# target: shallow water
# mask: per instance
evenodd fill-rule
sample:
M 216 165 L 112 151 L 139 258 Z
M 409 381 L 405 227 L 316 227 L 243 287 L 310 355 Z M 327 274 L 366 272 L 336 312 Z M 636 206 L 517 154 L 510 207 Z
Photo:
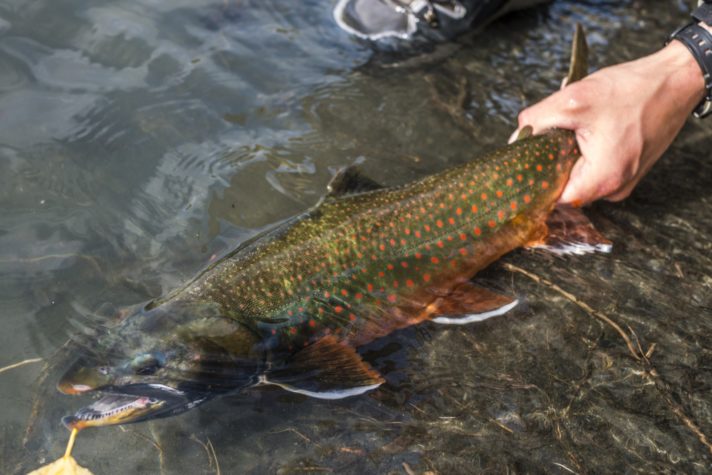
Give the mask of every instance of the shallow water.
M 47 360 L 0 373 L 0 473 L 21 473 L 60 456 L 68 435 L 58 421 L 83 403 L 53 390 L 67 357 L 59 349 L 77 329 L 176 287 L 211 260 L 264 227 L 315 204 L 336 168 L 355 163 L 380 182 L 396 185 L 459 163 L 507 141 L 519 109 L 555 89 L 565 71 L 573 22 L 581 21 L 588 30 L 595 68 L 651 52 L 686 17 L 685 1 L 558 2 L 501 20 L 486 31 L 410 54 L 382 53 L 341 33 L 332 22 L 330 0 L 122 1 L 50 0 L 0 2 L 0 367 L 32 357 Z M 525 303 L 503 318 L 457 329 L 428 324 L 396 333 L 364 348 L 362 354 L 387 378 L 387 384 L 369 394 L 340 401 L 312 400 L 276 389 L 262 389 L 224 398 L 172 419 L 81 433 L 74 453 L 78 460 L 96 473 L 216 473 L 215 457 L 222 473 L 395 473 L 550 472 L 710 472 L 712 455 L 703 437 L 712 438 L 712 163 L 709 158 L 712 124 L 691 121 L 663 160 L 625 203 L 599 203 L 588 213 L 615 245 L 613 254 L 562 259 L 518 250 L 479 276 L 486 283 L 523 299 Z M 622 337 L 593 314 L 615 320 L 646 351 L 655 344 L 649 363 L 634 360 Z M 515 269 L 538 275 L 539 283 Z

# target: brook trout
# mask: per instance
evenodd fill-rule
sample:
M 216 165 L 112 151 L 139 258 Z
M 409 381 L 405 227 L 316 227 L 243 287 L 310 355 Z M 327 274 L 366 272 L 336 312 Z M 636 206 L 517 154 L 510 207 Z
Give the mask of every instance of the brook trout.
M 444 324 L 467 324 L 503 314 L 518 304 L 516 300 L 473 285 L 469 279 L 489 264 L 517 247 L 544 243 L 548 233 L 546 223 L 580 153 L 573 132 L 554 129 L 542 135 L 526 137 L 479 160 L 397 187 L 383 188 L 351 167 L 333 178 L 327 195 L 314 207 L 253 239 L 212 265 L 183 287 L 150 303 L 96 339 L 96 344 L 75 362 L 58 384 L 64 394 L 102 393 L 104 397 L 63 420 L 68 427 L 79 428 L 127 423 L 181 413 L 218 395 L 268 383 L 311 397 L 333 399 L 357 395 L 379 387 L 385 379 L 358 356 L 357 348 L 399 329 L 428 320 Z M 571 227 L 565 218 L 559 229 L 592 230 L 586 222 Z M 581 76 L 581 66 L 576 58 L 568 81 Z M 574 59 L 586 51 L 580 34 Z M 610 243 L 593 239 L 603 250 Z M 558 236 L 558 246 L 569 238 Z

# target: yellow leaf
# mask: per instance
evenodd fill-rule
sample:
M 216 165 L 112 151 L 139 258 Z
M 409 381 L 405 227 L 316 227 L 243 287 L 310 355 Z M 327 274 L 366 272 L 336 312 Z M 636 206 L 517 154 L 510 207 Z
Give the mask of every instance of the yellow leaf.
M 28 475 L 94 475 L 89 470 L 79 465 L 74 458 L 70 456 L 66 456 L 59 459 L 54 462 L 44 466 L 29 473 Z
M 64 456 L 56 461 L 44 466 L 29 473 L 28 475 L 94 475 L 88 469 L 81 467 L 71 455 L 71 453 L 78 430 L 76 428 L 72 430 Z

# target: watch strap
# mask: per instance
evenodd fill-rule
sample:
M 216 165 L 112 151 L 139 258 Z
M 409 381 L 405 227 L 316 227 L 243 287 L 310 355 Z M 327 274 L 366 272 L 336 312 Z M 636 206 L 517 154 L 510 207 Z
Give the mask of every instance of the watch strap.
M 712 114 L 712 33 L 694 22 L 683 27 L 678 30 L 671 35 L 670 40 L 676 39 L 686 46 L 700 67 L 702 71 L 705 83 L 705 96 L 701 103 L 697 106 L 693 114 L 698 118 L 702 118 Z

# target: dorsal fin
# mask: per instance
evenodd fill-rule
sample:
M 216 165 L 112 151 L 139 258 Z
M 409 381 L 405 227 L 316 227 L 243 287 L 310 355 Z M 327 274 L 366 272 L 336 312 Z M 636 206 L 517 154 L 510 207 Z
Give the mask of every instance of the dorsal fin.
M 332 198 L 371 191 L 383 188 L 382 186 L 370 178 L 362 174 L 360 170 L 355 166 L 348 166 L 338 171 L 327 186 L 327 198 Z
M 583 27 L 580 23 L 577 23 L 572 45 L 571 57 L 568 75 L 567 76 L 564 81 L 564 87 L 582 79 L 587 76 L 589 67 L 588 62 L 588 47 L 585 34 Z

